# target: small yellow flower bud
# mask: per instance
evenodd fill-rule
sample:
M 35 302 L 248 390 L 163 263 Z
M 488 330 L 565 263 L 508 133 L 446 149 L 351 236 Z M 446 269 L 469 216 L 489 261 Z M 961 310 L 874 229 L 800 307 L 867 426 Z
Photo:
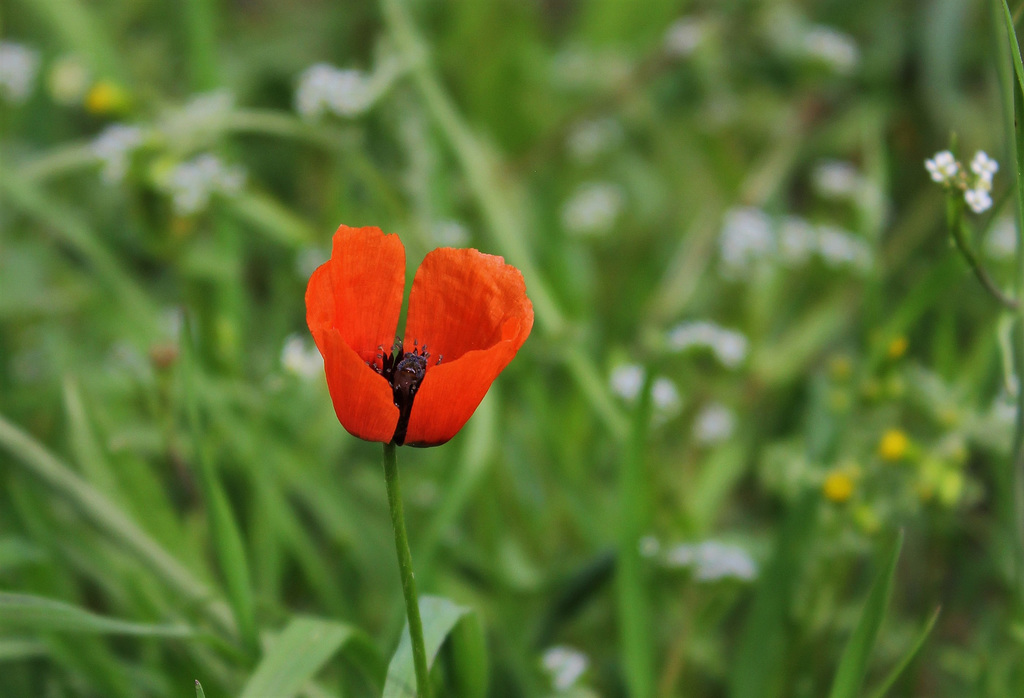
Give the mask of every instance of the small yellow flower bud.
M 126 112 L 131 102 L 128 93 L 118 85 L 108 80 L 99 80 L 89 91 L 86 95 L 84 104 L 87 111 L 97 115 L 108 115 Z
M 830 500 L 836 503 L 843 503 L 849 500 L 853 494 L 854 486 L 854 481 L 850 474 L 844 470 L 833 470 L 827 476 L 823 483 L 822 489 L 825 497 Z
M 903 335 L 895 338 L 889 343 L 887 351 L 889 358 L 895 360 L 901 358 L 906 353 L 908 346 L 908 340 Z
M 884 460 L 896 462 L 903 459 L 907 453 L 909 446 L 909 440 L 906 434 L 902 431 L 898 429 L 889 429 L 883 435 L 879 443 L 878 450 L 879 456 Z

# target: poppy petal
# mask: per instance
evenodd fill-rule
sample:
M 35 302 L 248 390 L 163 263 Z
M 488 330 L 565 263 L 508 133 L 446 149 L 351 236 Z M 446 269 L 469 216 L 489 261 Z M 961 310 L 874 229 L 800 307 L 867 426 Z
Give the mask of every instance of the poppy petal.
M 389 352 L 394 339 L 401 310 L 405 279 L 405 250 L 397 234 L 385 235 L 378 227 L 353 228 L 341 225 L 334 235 L 331 259 L 314 271 L 306 291 L 307 321 L 315 337 L 317 327 L 333 327 L 339 331 L 343 340 L 365 361 L 373 361 L 380 345 Z
M 399 419 L 399 410 L 393 403 L 392 390 L 386 379 L 374 371 L 344 340 L 337 329 L 332 328 L 313 333 L 323 355 L 328 387 L 338 419 L 345 429 L 354 436 L 370 441 L 389 443 L 392 439 Z
M 450 363 L 445 362 L 429 368 L 414 400 L 404 443 L 413 446 L 435 446 L 450 440 L 470 418 L 496 377 L 514 357 L 530 332 L 533 318 L 531 312 L 527 323 L 517 318 L 509 318 L 502 324 L 500 341 L 489 349 L 469 351 Z
M 313 273 L 306 291 L 307 323 L 324 360 L 328 386 L 337 416 L 344 427 L 355 436 L 372 441 L 391 442 L 399 416 L 388 381 L 369 366 L 382 346 L 389 352 L 393 342 L 401 309 L 405 274 L 405 252 L 397 235 L 384 235 L 379 228 L 352 228 L 341 225 L 333 237 L 332 257 Z
M 406 347 L 415 341 L 422 347 L 426 345 L 432 357 L 443 357 L 442 366 L 471 351 L 488 349 L 503 341 L 503 325 L 511 318 L 517 319 L 520 331 L 513 355 L 525 340 L 533 324 L 533 308 L 526 294 L 525 283 L 519 270 L 505 263 L 502 257 L 484 254 L 474 249 L 439 248 L 427 254 L 415 275 L 410 298 L 405 335 Z

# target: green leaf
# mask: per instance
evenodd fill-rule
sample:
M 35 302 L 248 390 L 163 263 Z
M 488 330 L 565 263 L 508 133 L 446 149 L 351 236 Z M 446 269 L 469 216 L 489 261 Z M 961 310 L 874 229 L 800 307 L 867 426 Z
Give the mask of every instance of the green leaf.
M 195 681 L 196 693 L 196 698 L 205 698 L 205 693 L 198 679 Z
M 903 541 L 903 534 L 901 530 L 889 554 L 887 563 L 873 585 L 857 625 L 845 649 L 830 692 L 830 698 L 853 698 L 858 695 L 867 671 L 869 658 L 887 611 L 895 571 Z
M 263 698 L 267 696 L 278 698 L 288 698 L 297 694 L 322 668 L 338 651 L 347 650 L 352 653 L 358 665 L 379 684 L 384 674 L 383 663 L 371 641 L 361 630 L 348 624 L 308 617 L 297 617 L 292 620 L 265 654 L 241 693 L 241 698 Z
M 453 683 L 458 687 L 460 697 L 469 698 L 481 697 L 485 694 L 487 682 L 486 657 L 483 651 L 483 639 L 476 616 L 469 608 L 457 605 L 445 598 L 424 596 L 419 600 L 428 665 L 432 665 L 442 645 L 451 637 L 455 654 Z M 416 681 L 409 633 L 406 625 L 401 640 L 388 668 L 383 698 L 416 698 Z
M 0 592 L 0 627 L 13 627 L 41 632 L 64 632 L 164 637 L 188 637 L 195 634 L 189 626 L 148 624 L 124 621 L 101 616 L 76 606 L 64 602 L 32 595 Z
M 915 642 L 900 662 L 890 673 L 875 692 L 872 694 L 872 698 L 883 698 L 905 669 L 916 655 L 929 635 L 935 624 L 940 614 L 941 608 L 937 608 L 922 630 Z

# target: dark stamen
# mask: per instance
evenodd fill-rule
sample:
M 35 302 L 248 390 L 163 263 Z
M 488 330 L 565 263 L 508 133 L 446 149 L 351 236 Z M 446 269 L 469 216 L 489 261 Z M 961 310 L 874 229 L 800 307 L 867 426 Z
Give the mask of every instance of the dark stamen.
M 396 338 L 391 353 L 384 357 L 382 353 L 376 356 L 381 359 L 381 367 L 377 367 L 376 362 L 369 362 L 368 365 L 388 380 L 393 392 L 394 405 L 400 410 L 398 423 L 392 439 L 393 443 L 401 446 L 404 442 L 413 401 L 426 372 L 427 360 L 430 355 L 426 350 L 426 344 L 421 351 L 418 347 L 418 341 L 414 339 L 414 348 L 412 352 L 404 352 L 401 338 Z M 378 347 L 382 352 L 384 347 Z

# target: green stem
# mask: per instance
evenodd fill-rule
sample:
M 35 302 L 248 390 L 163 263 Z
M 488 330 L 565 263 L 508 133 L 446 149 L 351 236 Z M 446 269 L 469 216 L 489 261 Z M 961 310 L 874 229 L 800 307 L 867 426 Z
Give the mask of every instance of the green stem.
M 974 273 L 981 285 L 1004 307 L 1010 310 L 1018 310 L 1019 302 L 1003 292 L 987 272 L 968 242 L 963 219 L 963 204 L 957 194 L 950 194 L 948 203 L 947 217 L 950 231 L 957 248 Z
M 415 584 L 415 578 L 405 525 L 396 455 L 396 446 L 392 443 L 383 444 L 383 464 L 390 511 L 394 530 L 396 550 L 406 607 L 419 698 L 428 698 L 431 696 L 424 638 Z

